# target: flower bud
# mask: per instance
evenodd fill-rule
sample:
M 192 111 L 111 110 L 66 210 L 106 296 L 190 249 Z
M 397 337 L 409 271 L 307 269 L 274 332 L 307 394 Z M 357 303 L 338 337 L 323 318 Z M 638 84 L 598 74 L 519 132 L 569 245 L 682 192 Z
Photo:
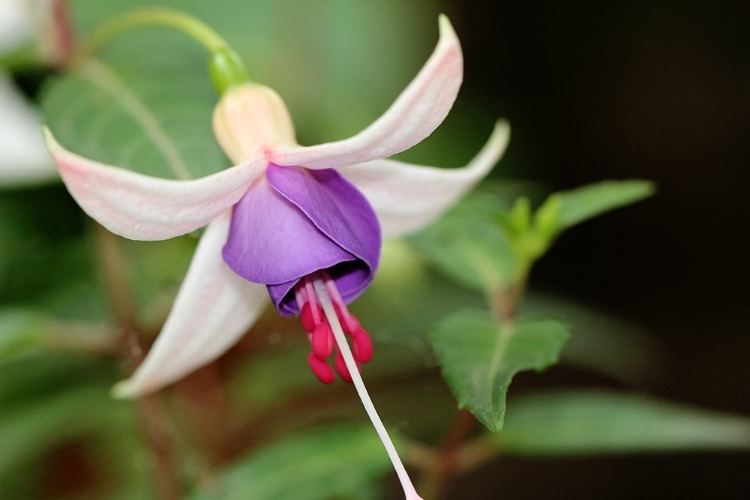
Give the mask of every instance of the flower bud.
M 297 146 L 292 120 L 284 103 L 275 91 L 265 86 L 253 83 L 249 83 L 232 88 L 222 96 L 213 114 L 213 125 L 215 136 L 226 154 L 236 165 L 266 151 L 286 147 Z

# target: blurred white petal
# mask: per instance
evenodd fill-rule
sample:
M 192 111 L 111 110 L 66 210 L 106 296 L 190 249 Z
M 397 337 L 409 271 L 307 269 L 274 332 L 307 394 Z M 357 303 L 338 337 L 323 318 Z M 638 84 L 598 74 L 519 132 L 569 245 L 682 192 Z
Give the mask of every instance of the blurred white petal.
M 137 369 L 131 378 L 116 385 L 112 392 L 118 397 L 136 397 L 160 389 L 219 357 L 237 342 L 257 319 L 264 308 L 270 303 L 265 285 L 251 283 L 234 274 L 224 262 L 221 254 L 229 229 L 231 211 L 227 211 L 210 223 L 201 239 L 186 276 L 165 325 L 143 363 Z
M 17 48 L 24 43 L 32 39 L 34 35 L 34 18 L 32 10 L 35 2 L 28 0 L 0 0 L 0 56 L 7 54 Z
M 39 183 L 59 178 L 57 171 L 43 141 L 41 119 L 39 111 L 25 99 L 7 75 L 0 73 L 0 186 L 16 186 Z

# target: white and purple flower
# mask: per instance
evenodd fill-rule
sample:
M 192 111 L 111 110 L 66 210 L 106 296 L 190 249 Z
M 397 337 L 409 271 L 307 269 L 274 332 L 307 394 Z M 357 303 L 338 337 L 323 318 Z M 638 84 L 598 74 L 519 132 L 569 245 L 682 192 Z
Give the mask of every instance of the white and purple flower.
M 159 389 L 220 356 L 248 330 L 270 299 L 280 315 L 299 315 L 313 347 L 308 362 L 316 377 L 329 384 L 336 378 L 327 358 L 334 356 L 334 366 L 342 379 L 353 381 L 399 473 L 408 498 L 418 498 L 370 403 L 356 365 L 372 358 L 372 341 L 345 306 L 364 292 L 373 279 L 378 266 L 382 237 L 400 236 L 418 230 L 436 219 L 487 174 L 504 152 L 510 131 L 505 121 L 498 122 L 487 144 L 465 169 L 445 169 L 417 166 L 384 159 L 418 144 L 443 121 L 453 104 L 462 81 L 463 63 L 459 42 L 446 16 L 440 16 L 440 41 L 425 66 L 385 113 L 371 125 L 350 139 L 309 147 L 297 145 L 292 122 L 281 98 L 271 89 L 251 82 L 227 90 L 213 114 L 215 137 L 236 166 L 204 178 L 181 181 L 154 178 L 86 159 L 62 148 L 47 130 L 46 140 L 69 192 L 89 215 L 111 231 L 133 240 L 160 240 L 186 234 L 208 224 L 167 321 L 144 362 L 129 379 L 115 386 L 118 395 L 134 397 Z M 353 355 L 344 336 L 350 335 Z

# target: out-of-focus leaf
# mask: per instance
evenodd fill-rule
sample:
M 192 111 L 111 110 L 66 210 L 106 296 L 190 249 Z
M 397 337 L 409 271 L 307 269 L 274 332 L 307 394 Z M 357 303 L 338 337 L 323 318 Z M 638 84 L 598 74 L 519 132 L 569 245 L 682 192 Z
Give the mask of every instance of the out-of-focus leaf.
M 112 400 L 109 394 L 109 386 L 100 385 L 69 390 L 5 412 L 0 415 L 0 440 L 3 444 L 3 452 L 0 456 L 0 473 L 18 464 L 32 460 L 38 454 L 60 442 L 109 426 L 118 426 L 132 418 L 127 403 Z
M 539 209 L 539 213 L 544 214 L 549 205 L 560 205 L 557 214 L 557 222 L 558 230 L 563 230 L 606 212 L 637 202 L 654 194 L 655 188 L 654 183 L 643 180 L 626 180 L 618 181 L 610 180 L 551 195 Z
M 578 302 L 556 295 L 531 291 L 522 301 L 519 310 L 519 317 L 538 317 L 542 315 L 554 317 L 575 328 L 575 333 L 563 352 L 562 361 L 597 371 L 619 380 L 629 385 L 652 383 L 658 380 L 666 364 L 664 346 L 642 326 Z
M 123 239 L 118 240 L 127 261 L 131 291 L 142 324 L 157 327 L 164 321 L 186 272 L 195 250 L 197 239 L 188 236 L 163 241 L 151 242 L 130 241 Z
M 100 319 L 105 316 L 103 302 L 99 295 L 91 257 L 91 248 L 85 238 L 81 237 L 83 226 L 79 210 L 62 188 L 47 188 L 30 191 L 0 193 L 0 274 L 0 307 L 40 308 L 68 318 L 87 319 Z
M 493 431 L 500 431 L 503 426 L 506 395 L 513 376 L 520 371 L 533 369 L 540 371 L 557 362 L 561 350 L 569 338 L 568 330 L 563 324 L 549 320 L 526 321 L 514 324 L 510 322 L 499 323 L 487 313 L 480 311 L 467 311 L 449 316 L 435 327 L 431 335 L 433 346 L 438 355 L 444 376 L 457 399 L 460 407 L 469 409 L 483 424 Z
M 0 363 L 5 359 L 24 351 L 37 346 L 48 326 L 47 318 L 40 314 L 28 311 L 16 310 L 0 310 Z
M 383 246 L 380 268 L 373 284 L 351 307 L 364 326 L 373 336 L 374 342 L 399 346 L 415 354 L 415 361 L 423 364 L 433 359 L 432 352 L 426 341 L 427 331 L 447 314 L 471 307 L 481 307 L 486 301 L 480 292 L 459 285 L 433 270 L 419 251 L 402 240 L 386 240 Z
M 95 265 L 93 249 L 89 242 L 83 235 L 84 226 L 80 210 L 62 187 L 48 187 L 43 189 L 18 192 L 4 192 L 0 193 L 0 279 L 0 308 L 14 308 L 42 310 L 48 315 L 62 319 L 103 321 L 107 317 L 108 308 L 94 269 Z
M 116 347 L 115 331 L 103 325 L 60 321 L 39 310 L 21 309 L 14 308 L 0 310 L 0 364 L 17 355 L 36 349 L 52 349 L 81 351 L 89 353 L 112 353 Z
M 333 1 L 285 0 L 281 2 L 249 2 L 245 0 L 222 0 L 220 4 L 203 0 L 159 0 L 159 6 L 175 8 L 193 15 L 207 23 L 225 38 L 247 63 L 253 79 L 276 89 L 288 104 L 303 145 L 343 138 L 355 134 L 382 113 L 419 69 L 437 40 L 437 17 L 441 10 L 429 2 L 417 8 L 399 0 L 353 3 Z M 207 53 L 185 35 L 172 30 L 156 27 L 126 33 L 104 48 L 105 59 L 143 60 L 151 67 L 168 65 L 174 57 L 191 57 L 193 70 L 208 86 Z M 78 0 L 70 3 L 76 27 L 83 37 L 95 26 L 116 13 L 134 8 L 154 5 L 154 0 L 129 0 L 125 2 L 103 2 L 99 0 Z M 201 105 L 213 106 L 218 98 L 212 94 Z M 144 80 L 162 78 L 158 73 L 143 76 Z M 378 67 L 378 74 L 373 74 L 372 67 Z
M 504 432 L 493 437 L 504 452 L 537 455 L 584 455 L 680 451 L 713 449 L 738 450 L 750 450 L 750 418 L 724 414 L 656 400 L 636 395 L 586 391 L 571 391 L 527 396 L 514 400 L 507 417 Z
M 78 498 L 123 498 L 152 498 L 153 484 L 147 471 L 149 462 L 131 404 L 110 398 L 109 388 L 116 379 L 114 364 L 89 356 L 48 352 L 39 352 L 17 356 L 0 365 L 0 441 L 2 448 L 0 455 L 0 498 L 40 498 L 46 471 L 44 459 L 60 447 L 73 442 L 86 453 L 90 453 L 97 472 L 108 478 L 108 482 L 96 485 L 97 490 Z
M 430 31 L 417 37 L 420 15 L 395 0 L 351 7 L 341 4 L 311 4 L 303 0 L 275 3 L 225 0 L 219 9 L 201 0 L 164 0 L 159 3 L 191 13 L 221 33 L 247 61 L 255 79 L 277 88 L 289 102 L 297 122 L 304 125 L 301 132 L 314 131 L 312 140 L 331 140 L 354 134 L 380 114 L 414 74 L 437 38 L 437 10 Z M 63 145 L 85 156 L 153 175 L 171 178 L 197 177 L 225 168 L 229 163 L 214 140 L 211 125 L 211 113 L 217 99 L 206 70 L 208 53 L 185 35 L 168 29 L 150 27 L 120 36 L 101 51 L 99 63 L 79 65 L 72 73 L 55 81 L 43 94 L 42 105 L 46 121 Z M 77 27 L 84 34 L 99 22 L 125 10 L 154 4 L 147 0 L 132 0 L 126 4 L 85 0 L 71 4 Z M 384 81 L 397 88 L 372 85 L 372 63 L 390 77 Z M 392 57 L 395 48 L 402 48 L 405 37 L 413 42 L 408 46 L 424 50 L 398 51 L 400 57 Z M 372 86 L 372 95 L 364 99 L 361 85 Z M 389 36 L 383 37 L 380 27 L 388 25 Z M 420 25 L 426 32 L 428 23 Z
M 187 49 L 167 54 L 161 64 L 150 66 L 139 58 L 107 62 L 88 60 L 78 65 L 68 74 L 55 80 L 46 87 L 41 103 L 47 125 L 66 148 L 84 156 L 153 176 L 177 179 L 186 179 L 200 177 L 220 170 L 229 164 L 212 135 L 211 120 L 213 90 L 207 77 L 196 70 L 191 49 L 200 50 L 187 42 Z
M 25 405 L 27 401 L 50 398 L 59 392 L 63 392 L 81 385 L 100 382 L 105 384 L 114 383 L 118 378 L 117 368 L 113 363 L 88 355 L 77 353 L 63 353 L 47 351 L 23 353 L 0 364 L 0 411 L 5 412 L 9 411 L 18 405 Z
M 217 481 L 196 492 L 189 498 L 196 500 L 220 498 L 226 500 L 240 499 L 271 500 L 286 498 L 298 500 L 326 500 L 332 498 L 369 498 L 359 494 L 392 470 L 388 458 L 374 430 L 368 426 L 338 426 L 306 432 L 274 443 L 242 459 L 219 475 Z
M 411 238 L 410 242 L 416 246 L 440 270 L 461 284 L 483 291 L 495 290 L 507 286 L 516 278 L 518 262 L 509 238 L 498 222 L 503 213 L 502 201 L 486 193 L 477 193 L 467 198 L 442 218 Z

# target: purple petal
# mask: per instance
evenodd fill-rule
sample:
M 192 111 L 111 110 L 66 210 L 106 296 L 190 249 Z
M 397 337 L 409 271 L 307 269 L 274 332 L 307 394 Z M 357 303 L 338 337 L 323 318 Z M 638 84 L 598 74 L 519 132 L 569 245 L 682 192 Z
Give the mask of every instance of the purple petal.
M 298 167 L 281 167 L 269 165 L 265 178 L 260 178 L 234 208 L 228 241 L 223 250 L 224 260 L 237 274 L 249 281 L 266 284 L 273 303 L 282 315 L 298 314 L 298 307 L 290 291 L 299 279 L 320 269 L 328 269 L 345 301 L 349 302 L 361 294 L 371 282 L 378 264 L 381 241 L 380 228 L 375 214 L 364 196 L 334 170 L 311 171 Z

